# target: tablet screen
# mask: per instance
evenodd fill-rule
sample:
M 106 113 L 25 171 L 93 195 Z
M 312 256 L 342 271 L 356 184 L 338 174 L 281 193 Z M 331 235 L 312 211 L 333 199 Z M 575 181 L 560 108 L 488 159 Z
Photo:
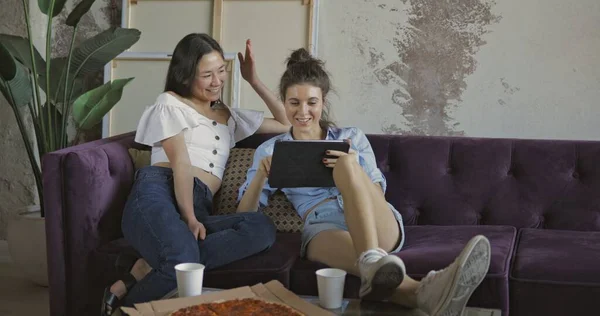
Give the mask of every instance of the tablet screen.
M 348 152 L 350 148 L 349 142 L 341 140 L 280 140 L 275 143 L 273 156 L 268 181 L 269 185 L 274 188 L 315 187 L 335 187 L 332 174 L 333 168 L 326 167 L 322 160 L 326 157 L 326 150 L 334 150 Z

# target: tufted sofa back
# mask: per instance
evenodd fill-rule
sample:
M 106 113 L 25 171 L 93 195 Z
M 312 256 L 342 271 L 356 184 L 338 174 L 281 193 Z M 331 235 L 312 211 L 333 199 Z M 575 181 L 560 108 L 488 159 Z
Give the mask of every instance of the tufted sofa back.
M 408 136 L 368 135 L 380 168 L 384 173 L 388 182 L 387 198 L 402 214 L 407 225 L 510 225 L 519 228 L 539 228 L 590 231 L 600 231 L 600 141 L 537 140 Z M 273 135 L 255 135 L 237 144 L 243 148 L 254 148 Z

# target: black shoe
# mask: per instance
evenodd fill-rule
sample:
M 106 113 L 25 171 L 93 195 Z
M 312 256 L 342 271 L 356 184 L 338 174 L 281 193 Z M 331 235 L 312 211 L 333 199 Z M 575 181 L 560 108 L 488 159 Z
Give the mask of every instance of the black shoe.
M 138 281 L 135 278 L 131 273 L 132 268 L 139 258 L 139 257 L 127 254 L 122 254 L 117 257 L 115 266 L 119 274 L 123 276 L 119 279 L 124 283 L 128 293 Z M 121 299 L 111 292 L 110 291 L 110 286 L 105 288 L 101 308 L 101 316 L 109 316 L 113 314 L 118 308 L 122 306 L 122 297 Z
M 110 290 L 110 286 L 106 287 L 104 292 L 101 309 L 101 316 L 110 316 L 118 309 L 122 306 L 122 299 L 118 298 L 117 295 L 113 294 Z M 124 283 L 128 293 L 137 282 L 133 275 L 127 272 L 121 279 Z

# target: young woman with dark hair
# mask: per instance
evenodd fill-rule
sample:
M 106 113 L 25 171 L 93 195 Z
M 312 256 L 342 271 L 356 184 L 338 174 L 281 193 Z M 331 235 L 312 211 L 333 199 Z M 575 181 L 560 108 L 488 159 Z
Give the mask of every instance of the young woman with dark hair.
M 276 228 L 268 217 L 260 213 L 239 213 L 227 215 L 211 216 L 212 197 L 219 190 L 230 150 L 239 141 L 255 133 L 280 133 L 289 130 L 289 124 L 283 106 L 259 79 L 256 73 L 250 40 L 246 44 L 245 56 L 238 52 L 243 77 L 262 98 L 275 118 L 264 118 L 263 112 L 231 108 L 223 103 L 220 98 L 227 75 L 223 51 L 219 44 L 207 34 L 188 34 L 177 44 L 168 69 L 164 92 L 157 97 L 156 102 L 145 109 L 138 124 L 135 141 L 152 147 L 151 165 L 136 172 L 133 186 L 123 213 L 122 228 L 125 239 L 142 257 L 120 255 L 116 265 L 122 269 L 123 278 L 104 290 L 101 315 L 110 315 L 120 306 L 159 299 L 177 286 L 174 265 L 186 262 L 202 263 L 210 270 L 268 249 L 275 241 Z

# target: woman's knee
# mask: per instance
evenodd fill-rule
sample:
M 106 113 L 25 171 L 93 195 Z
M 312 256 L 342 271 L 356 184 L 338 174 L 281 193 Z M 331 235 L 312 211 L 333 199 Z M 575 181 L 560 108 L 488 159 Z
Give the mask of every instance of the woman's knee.
M 178 257 L 181 259 L 178 263 L 195 263 L 199 262 L 200 254 L 200 252 L 197 240 L 194 239 L 190 242 L 186 242 L 184 247 L 183 245 L 181 250 L 180 248 L 180 253 Z
M 249 212 L 245 213 L 242 213 L 248 225 L 246 225 L 250 238 L 253 238 L 255 240 L 260 240 L 265 249 L 270 248 L 274 244 L 276 237 L 276 232 L 277 230 L 275 225 L 270 217 L 262 213 L 256 212 Z
M 352 179 L 357 175 L 358 169 L 356 168 L 362 168 L 355 159 L 353 155 L 347 155 L 339 158 L 333 170 L 333 177 L 336 184 L 339 182 L 344 182 L 344 183 L 356 181 Z
M 175 271 L 174 267 L 181 263 L 200 263 L 200 253 L 198 245 L 194 240 L 190 241 L 187 240 L 183 241 L 182 239 L 181 243 L 175 245 L 171 245 L 171 248 L 167 251 L 161 253 L 159 260 L 160 267 L 157 269 L 161 272 L 170 277 L 175 277 Z

